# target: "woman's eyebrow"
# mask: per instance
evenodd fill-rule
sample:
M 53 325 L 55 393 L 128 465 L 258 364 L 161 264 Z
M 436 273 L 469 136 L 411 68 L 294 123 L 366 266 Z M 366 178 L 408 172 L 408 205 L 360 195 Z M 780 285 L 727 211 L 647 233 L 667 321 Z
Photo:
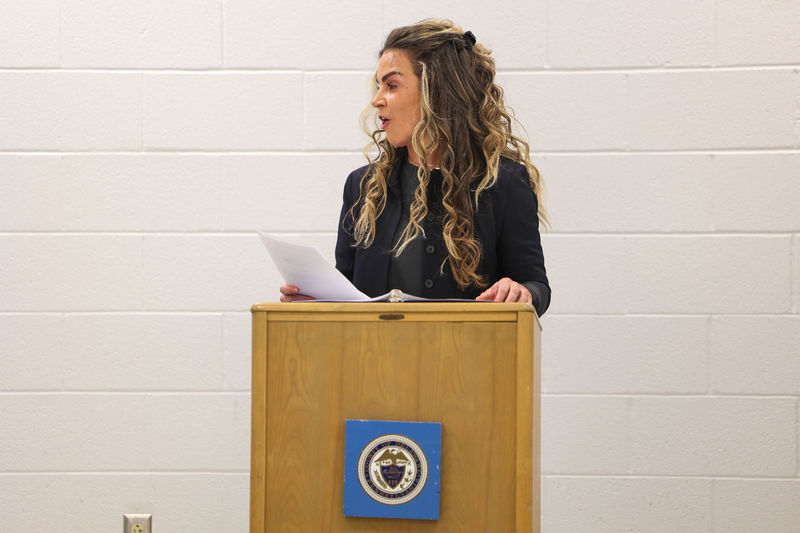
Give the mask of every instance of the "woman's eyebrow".
M 381 78 L 381 82 L 385 82 L 391 76 L 396 74 L 397 75 L 402 76 L 402 73 L 398 71 L 392 71 L 386 74 Z

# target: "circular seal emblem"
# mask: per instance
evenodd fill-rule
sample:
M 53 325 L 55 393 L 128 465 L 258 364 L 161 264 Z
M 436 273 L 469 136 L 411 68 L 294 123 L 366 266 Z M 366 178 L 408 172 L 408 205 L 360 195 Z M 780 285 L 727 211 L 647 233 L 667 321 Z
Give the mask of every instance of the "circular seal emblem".
M 427 460 L 420 446 L 408 437 L 394 434 L 379 436 L 365 446 L 359 457 L 358 466 L 358 479 L 363 490 L 374 500 L 387 505 L 399 505 L 413 500 L 423 489 L 427 480 L 428 472 Z

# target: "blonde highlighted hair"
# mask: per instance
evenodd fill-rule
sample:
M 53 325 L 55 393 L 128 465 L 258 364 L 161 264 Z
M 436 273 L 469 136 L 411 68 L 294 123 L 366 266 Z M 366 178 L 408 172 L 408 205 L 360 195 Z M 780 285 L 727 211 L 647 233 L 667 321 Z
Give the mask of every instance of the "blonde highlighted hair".
M 418 183 L 410 211 L 410 219 L 394 249 L 395 254 L 401 253 L 409 243 L 424 232 L 421 224 L 428 212 L 427 193 L 430 180 L 429 162 L 436 151 L 440 151 L 439 167 L 442 175 L 441 196 L 443 208 L 443 240 L 449 254 L 442 267 L 447 264 L 457 285 L 464 291 L 470 286 L 485 287 L 488 281 L 478 274 L 482 253 L 480 242 L 475 238 L 474 215 L 481 193 L 496 184 L 501 156 L 527 167 L 531 187 L 538 199 L 538 220 L 544 226 L 548 225 L 547 213 L 542 204 L 542 181 L 538 171 L 531 161 L 529 143 L 512 133 L 512 123 L 517 124 L 512 111 L 504 106 L 502 89 L 495 83 L 495 66 L 490 50 L 465 36 L 461 28 L 446 20 L 430 19 L 408 26 L 397 28 L 389 34 L 379 56 L 388 50 L 402 50 L 409 56 L 419 80 L 421 119 L 412 132 L 411 147 L 419 158 Z M 362 125 L 373 141 L 363 151 L 370 164 L 361 185 L 359 200 L 350 208 L 355 246 L 368 247 L 374 242 L 376 221 L 386 206 L 388 177 L 403 152 L 388 142 L 383 131 L 375 127 L 376 110 L 370 104 L 362 115 Z

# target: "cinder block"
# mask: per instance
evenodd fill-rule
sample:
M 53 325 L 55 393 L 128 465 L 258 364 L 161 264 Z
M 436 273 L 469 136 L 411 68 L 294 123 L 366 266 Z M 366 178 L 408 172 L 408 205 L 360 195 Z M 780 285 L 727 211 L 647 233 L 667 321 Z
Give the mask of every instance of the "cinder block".
M 64 320 L 64 342 L 60 351 L 64 369 L 53 388 L 67 390 L 134 391 L 192 391 L 205 390 L 218 391 L 223 389 L 222 373 L 224 369 L 221 351 L 222 343 L 222 320 L 220 315 L 130 314 L 92 315 L 67 315 Z
M 120 310 L 139 309 L 142 299 L 142 264 L 141 237 L 132 235 L 74 235 L 61 237 L 64 247 L 64 256 L 56 260 L 63 261 L 59 268 L 63 273 L 63 285 L 59 290 L 65 294 L 65 310 Z
M 628 244 L 624 237 L 610 236 L 577 236 L 544 234 L 542 238 L 543 247 L 549 281 L 553 292 L 549 314 L 568 313 L 625 313 L 628 307 L 627 299 L 633 280 L 629 279 L 626 261 L 622 261 L 629 251 Z
M 543 390 L 547 393 L 609 393 L 613 394 L 636 393 L 703 393 L 708 390 L 706 363 L 708 348 L 708 319 L 704 317 L 585 317 L 549 316 L 543 340 Z
M 3 252 L 3 274 L 0 278 L 0 311 L 64 310 L 66 305 L 66 298 L 62 266 L 68 257 L 65 244 L 58 236 L 35 236 L 19 234 L 0 236 L 0 248 Z
M 580 236 L 545 234 L 543 244 L 553 297 L 549 313 L 785 313 L 791 308 L 791 241 L 789 236 Z
M 5 133 L 0 139 L 0 149 L 6 150 L 21 149 L 37 149 L 58 148 L 62 144 L 58 117 L 61 112 L 59 108 L 61 78 L 57 73 L 21 72 L 0 72 L 0 94 L 4 95 L 4 104 L 0 109 L 0 123 L 4 132 L 14 132 L 13 136 Z
M 249 441 L 250 399 L 248 394 L 238 393 L 214 394 L 95 394 L 53 395 L 9 394 L 0 396 L 0 417 L 4 422 L 4 445 L 0 452 L 0 471 L 11 472 L 82 471 L 87 472 L 118 471 L 247 471 L 249 462 Z
M 43 390 L 57 388 L 61 385 L 61 380 L 53 377 L 61 375 L 64 369 L 61 351 L 64 338 L 62 317 L 57 314 L 27 314 L 5 314 L 0 321 L 0 339 L 3 339 L 3 371 L 0 375 L 0 391 L 27 390 Z
M 693 397 L 689 398 L 632 398 L 631 403 L 631 460 L 633 473 L 650 475 L 733 476 L 794 476 L 797 472 L 797 429 L 795 400 L 780 398 L 741 398 Z
M 0 154 L 0 231 L 18 231 L 57 230 L 62 228 L 62 195 L 60 179 L 60 157 L 44 155 L 19 155 Z
M 279 286 L 277 272 L 257 236 L 254 232 L 249 235 L 147 235 L 143 237 L 144 305 L 147 309 L 191 310 L 196 311 L 248 310 L 252 304 L 276 293 Z
M 6 371 L 0 378 L 0 391 L 147 391 L 222 390 L 225 366 L 222 357 L 222 320 L 220 315 L 124 314 L 68 314 L 64 316 L 53 314 L 4 315 L 0 328 L 5 343 L 4 358 Z
M 586 396 L 574 397 L 544 396 L 542 402 L 542 474 L 620 474 L 629 472 L 629 440 L 628 399 L 619 397 Z
M 181 0 L 166 2 L 147 0 L 136 2 L 105 2 L 101 0 L 64 0 L 61 4 L 61 27 L 62 65 L 68 67 L 163 68 L 201 68 L 221 66 L 221 12 L 219 0 Z
M 794 298 L 793 307 L 793 312 L 796 313 L 800 312 L 800 236 L 795 235 L 793 242 L 793 250 L 792 254 L 793 264 L 792 270 L 793 286 L 793 294 Z
M 313 231 L 336 232 L 342 203 L 342 191 L 349 172 L 367 163 L 361 154 L 308 154 L 301 155 L 278 154 L 262 155 L 236 155 L 224 156 L 224 191 L 223 196 L 224 226 L 226 230 Z
M 548 476 L 542 479 L 542 531 L 554 531 L 566 533 L 603 532 L 611 533 L 645 531 L 649 533 L 699 532 L 711 532 L 711 479 L 652 478 L 554 477 Z
M 800 179 L 800 154 L 775 154 L 749 155 L 719 155 L 714 158 L 714 210 L 715 228 L 721 230 L 744 231 L 800 231 Z
M 570 0 L 564 1 L 548 2 L 547 19 L 547 54 L 550 65 L 556 67 L 674 66 L 687 65 L 711 65 L 713 56 L 713 40 L 714 4 L 712 0 L 681 0 L 667 4 L 659 3 L 632 2 L 625 0 L 597 3 L 590 0 Z
M 302 0 L 295 2 L 270 2 L 266 0 L 227 0 L 223 3 L 224 15 L 224 65 L 229 68 L 245 67 L 321 69 L 330 68 L 374 68 L 384 37 L 382 29 L 384 5 L 380 2 L 359 2 L 351 0 L 333 3 Z
M 517 129 L 517 135 L 528 139 L 534 151 L 548 150 L 553 151 L 573 150 L 626 149 L 629 142 L 628 121 L 626 110 L 630 106 L 625 75 L 616 73 L 505 73 L 498 76 L 498 82 L 505 92 L 505 103 L 512 108 L 525 130 Z
M 4 270 L 0 280 L 0 311 L 46 311 L 139 309 L 141 304 L 141 245 L 139 237 L 114 235 L 31 235 L 20 234 L 0 236 L 0 247 L 4 255 Z
M 779 2 L 768 0 L 717 0 L 715 10 L 715 63 L 723 65 L 730 64 L 738 65 L 747 64 L 770 64 L 781 63 L 796 64 L 800 53 L 800 34 L 797 30 L 796 20 L 800 20 L 800 5 L 796 2 Z
M 305 148 L 311 150 L 332 149 L 347 149 L 361 151 L 372 140 L 361 129 L 360 116 L 365 107 L 369 106 L 372 98 L 370 87 L 374 85 L 374 73 L 305 73 L 304 78 L 304 116 Z M 376 124 L 372 123 L 373 129 L 378 129 Z
M 57 74 L 60 78 L 54 81 L 59 84 L 61 95 L 59 105 L 61 148 L 68 150 L 94 149 L 103 150 L 123 149 L 138 150 L 141 146 L 141 108 L 142 96 L 140 75 L 133 73 L 78 73 Z
M 534 159 L 545 181 L 545 202 L 555 232 L 657 232 L 710 231 L 713 227 L 713 215 L 712 156 L 706 155 L 550 155 Z
M 46 0 L 35 2 L 24 0 L 8 0 L 3 3 L 3 30 L 0 34 L 0 67 L 54 67 L 59 65 L 59 0 Z
M 714 71 L 639 73 L 629 74 L 629 100 L 624 107 L 630 113 L 630 149 L 659 149 L 768 148 L 789 148 L 795 145 L 794 127 L 797 92 L 797 74 L 788 69 L 774 70 Z
M 446 18 L 451 20 L 465 31 L 472 31 L 478 42 L 490 49 L 499 69 L 538 68 L 546 65 L 545 47 L 547 17 L 546 12 L 546 0 L 534 0 L 526 2 L 503 1 L 492 4 L 491 13 L 487 13 L 487 5 L 477 2 L 461 2 L 454 0 L 445 0 L 435 4 L 422 0 L 412 0 L 402 3 L 386 3 L 385 35 L 396 27 L 412 24 L 426 18 Z
M 112 150 L 139 149 L 141 145 L 141 79 L 139 74 L 130 73 L 63 72 L 0 72 L 0 94 L 4 94 L 4 104 L 0 110 L 0 124 L 4 130 L 14 134 L 0 136 L 0 149 L 7 150 Z
M 791 243 L 788 236 L 719 236 L 651 237 L 627 237 L 628 248 L 625 263 L 618 271 L 627 273 L 625 293 L 629 312 L 700 313 L 749 313 L 768 312 L 779 313 L 788 311 L 791 304 L 789 290 L 791 285 L 790 266 Z
M 239 313 L 227 313 L 223 315 L 223 369 L 222 374 L 223 386 L 226 390 L 239 391 L 251 391 L 251 377 L 252 355 L 251 349 L 252 327 L 251 315 L 248 311 Z M 273 292 L 278 293 L 277 286 Z
M 713 392 L 741 394 L 777 394 L 800 395 L 800 358 L 797 351 L 800 346 L 800 316 L 714 316 L 711 323 L 711 383 Z
M 298 73 L 185 73 L 181 74 L 144 74 L 144 146 L 149 149 L 165 150 L 174 149 L 225 150 L 298 149 L 302 144 L 302 75 Z
M 0 506 L 4 527 L 11 531 L 51 531 L 63 528 L 65 524 L 80 524 L 80 529 L 87 531 L 117 531 L 121 529 L 122 513 L 149 513 L 153 515 L 154 527 L 168 531 L 191 531 L 195 533 L 214 533 L 220 531 L 246 531 L 248 526 L 249 473 L 212 473 L 200 472 L 178 473 L 143 473 L 51 474 L 3 474 L 3 479 L 6 495 L 0 502 Z
M 772 533 L 796 533 L 800 517 L 800 479 L 784 480 L 760 480 L 756 479 L 740 480 L 714 479 L 714 491 L 713 506 L 714 522 L 717 530 L 733 533 L 743 533 L 757 531 L 768 531 Z
M 90 231 L 219 230 L 222 226 L 222 166 L 220 158 L 200 155 L 106 155 L 90 154 L 63 157 L 64 224 L 67 229 Z

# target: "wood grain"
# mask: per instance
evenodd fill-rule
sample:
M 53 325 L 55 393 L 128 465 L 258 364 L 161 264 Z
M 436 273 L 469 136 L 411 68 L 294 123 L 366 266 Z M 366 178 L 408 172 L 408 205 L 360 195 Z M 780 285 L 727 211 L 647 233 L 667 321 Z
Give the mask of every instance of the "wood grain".
M 455 531 L 521 531 L 517 508 L 522 498 L 528 517 L 532 511 L 530 478 L 526 490 L 518 472 L 521 464 L 531 476 L 534 468 L 532 436 L 533 412 L 531 375 L 520 376 L 520 329 L 533 326 L 534 314 L 526 308 L 497 310 L 494 322 L 483 309 L 480 322 L 471 320 L 460 304 L 449 304 L 437 313 L 442 320 L 381 320 L 376 313 L 334 313 L 340 320 L 307 320 L 312 308 L 296 311 L 296 321 L 286 319 L 284 308 L 259 310 L 254 315 L 267 314 L 263 369 L 256 370 L 257 349 L 254 335 L 254 395 L 259 389 L 255 382 L 257 373 L 266 380 L 265 421 L 256 420 L 254 399 L 253 435 L 262 431 L 257 424 L 265 424 L 265 446 L 259 453 L 254 435 L 253 453 L 265 454 L 264 522 L 252 521 L 259 516 L 251 510 L 251 532 Z M 344 425 L 346 419 L 367 419 L 441 422 L 443 426 L 440 520 L 436 521 L 356 518 L 342 516 L 342 493 L 344 453 Z M 407 316 L 415 314 L 411 304 L 387 304 Z M 518 427 L 527 416 L 527 436 L 519 436 Z M 531 360 L 532 331 L 528 330 L 527 359 Z M 519 325 L 515 315 L 528 315 L 527 325 Z M 260 499 L 251 486 L 251 502 Z M 273 313 L 280 312 L 280 321 L 271 321 Z M 526 383 L 526 391 L 519 391 L 520 383 Z M 418 311 L 430 315 L 431 307 Z M 532 360 L 526 366 L 533 372 Z

